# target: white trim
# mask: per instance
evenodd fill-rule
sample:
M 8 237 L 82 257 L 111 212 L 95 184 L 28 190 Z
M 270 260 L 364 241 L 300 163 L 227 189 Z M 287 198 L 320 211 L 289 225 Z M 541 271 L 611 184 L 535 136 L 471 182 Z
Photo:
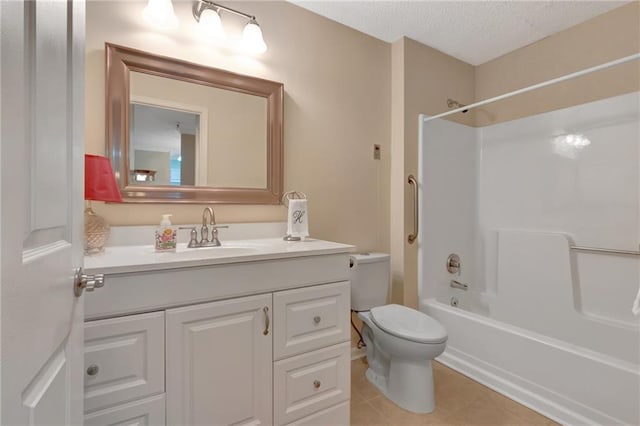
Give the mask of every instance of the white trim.
M 448 347 L 443 354 L 436 358 L 437 361 L 451 368 L 509 398 L 561 424 L 575 425 L 620 424 L 620 420 L 610 417 L 605 414 L 537 385 L 521 377 L 515 375 L 494 365 L 481 360 L 461 351 Z
M 631 55 L 599 65 L 549 80 L 491 98 L 458 108 L 436 115 L 428 117 L 423 114 L 419 114 L 424 122 L 443 117 L 484 105 L 497 101 L 545 87 L 571 79 L 585 75 L 593 72 L 603 70 L 618 65 L 634 60 L 640 59 L 640 53 Z
M 199 115 L 199 124 L 195 136 L 196 140 L 197 160 L 195 166 L 196 181 L 195 186 L 207 186 L 207 162 L 208 120 L 208 108 L 200 105 L 191 105 L 168 100 L 132 94 L 129 101 L 134 104 L 158 107 L 163 107 L 169 109 L 196 114 Z
M 365 351 L 362 349 L 360 349 L 352 343 L 351 348 L 351 361 L 352 361 L 365 357 L 366 355 Z
M 71 248 L 71 244 L 67 241 L 63 240 L 59 240 L 51 243 L 39 246 L 32 249 L 27 249 L 23 251 L 23 264 L 27 264 L 64 249 Z

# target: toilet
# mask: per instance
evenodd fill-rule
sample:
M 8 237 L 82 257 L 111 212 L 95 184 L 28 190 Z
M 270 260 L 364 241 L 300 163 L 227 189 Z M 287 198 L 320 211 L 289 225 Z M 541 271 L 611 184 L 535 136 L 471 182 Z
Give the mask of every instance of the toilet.
M 363 323 L 361 332 L 365 345 L 369 367 L 366 372 L 367 379 L 373 384 L 388 398 L 402 408 L 417 413 L 429 413 L 435 409 L 433 385 L 432 360 L 444 351 L 448 334 L 439 322 L 423 313 L 405 306 L 386 303 L 390 279 L 389 255 L 380 253 L 351 255 L 351 306 Z

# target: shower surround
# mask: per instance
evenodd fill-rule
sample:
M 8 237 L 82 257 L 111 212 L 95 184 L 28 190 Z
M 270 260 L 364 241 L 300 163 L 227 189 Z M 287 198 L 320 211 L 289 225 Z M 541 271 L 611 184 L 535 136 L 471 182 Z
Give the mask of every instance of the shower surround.
M 420 308 L 443 324 L 450 336 L 446 352 L 438 360 L 563 423 L 640 424 L 640 320 L 630 312 L 640 281 L 640 255 L 581 251 L 574 246 L 602 247 L 637 252 L 640 236 L 640 93 L 636 92 L 480 128 L 469 127 L 441 119 L 421 120 L 419 274 Z M 445 268 L 446 258 L 453 252 L 461 256 L 461 273 L 452 276 Z M 451 279 L 470 285 L 468 291 L 450 287 Z

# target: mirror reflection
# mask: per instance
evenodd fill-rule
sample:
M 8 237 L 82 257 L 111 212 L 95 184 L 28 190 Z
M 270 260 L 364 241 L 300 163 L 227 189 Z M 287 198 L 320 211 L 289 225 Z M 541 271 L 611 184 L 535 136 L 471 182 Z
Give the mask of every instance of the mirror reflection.
M 217 203 L 242 204 L 279 204 L 283 191 L 283 141 L 282 137 L 284 85 L 280 83 L 218 69 L 138 50 L 106 43 L 106 128 L 107 150 L 124 203 Z
M 197 147 L 200 143 L 198 130 L 200 117 L 198 114 L 132 102 L 130 110 L 130 134 L 131 148 L 129 152 L 130 158 L 130 180 L 136 184 L 159 185 L 196 185 L 196 153 Z
M 130 72 L 129 174 L 131 182 L 137 185 L 205 186 L 227 188 L 267 188 L 268 132 L 268 103 L 265 97 L 259 96 L 137 72 Z

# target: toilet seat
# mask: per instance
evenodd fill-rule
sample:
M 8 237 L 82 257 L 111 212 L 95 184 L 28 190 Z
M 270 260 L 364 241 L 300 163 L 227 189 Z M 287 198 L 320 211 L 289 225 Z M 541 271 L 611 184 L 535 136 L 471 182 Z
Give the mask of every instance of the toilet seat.
M 372 321 L 381 329 L 388 333 L 397 337 L 419 343 L 435 344 L 444 343 L 447 339 L 447 335 L 445 330 L 439 322 L 423 313 L 405 306 L 392 304 L 388 305 L 375 307 L 370 310 Z

